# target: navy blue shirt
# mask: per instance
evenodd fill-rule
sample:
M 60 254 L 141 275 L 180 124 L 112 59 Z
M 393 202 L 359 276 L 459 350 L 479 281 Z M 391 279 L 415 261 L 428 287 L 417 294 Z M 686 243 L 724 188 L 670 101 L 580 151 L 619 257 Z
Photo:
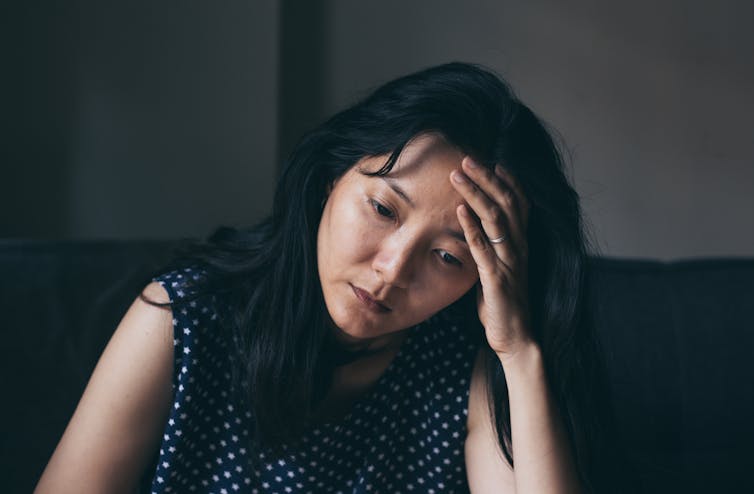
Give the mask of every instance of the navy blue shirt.
M 220 334 L 216 295 L 204 296 L 173 310 L 174 347 L 173 404 L 164 432 L 152 484 L 152 492 L 250 493 L 331 492 L 335 493 L 468 492 L 464 455 L 471 371 L 478 347 L 453 320 L 441 312 L 410 329 L 397 354 L 374 386 L 359 399 L 342 419 L 313 426 L 294 444 L 287 444 L 282 455 L 275 456 L 269 450 L 259 449 L 253 464 L 248 445 L 253 429 L 251 412 L 231 405 L 230 351 Z M 196 269 L 184 268 L 153 278 L 166 289 L 173 303 L 190 294 L 185 282 L 201 275 Z

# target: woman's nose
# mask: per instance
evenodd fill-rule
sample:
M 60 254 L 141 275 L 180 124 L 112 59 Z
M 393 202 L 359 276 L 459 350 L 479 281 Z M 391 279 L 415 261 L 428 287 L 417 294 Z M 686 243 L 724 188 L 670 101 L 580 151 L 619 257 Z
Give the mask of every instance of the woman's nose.
M 414 266 L 415 248 L 407 242 L 399 241 L 390 242 L 386 241 L 381 246 L 374 258 L 372 266 L 375 271 L 380 275 L 384 283 L 403 288 L 407 287 L 413 275 Z

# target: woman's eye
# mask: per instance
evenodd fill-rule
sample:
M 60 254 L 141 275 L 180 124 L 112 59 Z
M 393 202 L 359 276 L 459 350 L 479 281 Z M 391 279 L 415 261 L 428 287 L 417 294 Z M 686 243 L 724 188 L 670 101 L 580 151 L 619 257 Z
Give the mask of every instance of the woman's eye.
M 382 216 L 389 218 L 393 218 L 394 217 L 392 211 L 381 204 L 379 202 L 372 200 L 372 203 L 374 208 L 379 215 Z
M 457 259 L 451 255 L 444 251 L 438 251 L 440 252 L 440 256 L 446 264 L 449 264 L 458 266 L 462 266 L 462 263 Z

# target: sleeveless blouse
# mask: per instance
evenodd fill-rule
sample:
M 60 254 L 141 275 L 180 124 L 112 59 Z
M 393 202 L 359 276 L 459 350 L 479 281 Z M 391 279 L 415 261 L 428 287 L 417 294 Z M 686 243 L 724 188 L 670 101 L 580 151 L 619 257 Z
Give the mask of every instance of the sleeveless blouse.
M 248 445 L 254 430 L 252 413 L 231 404 L 231 353 L 219 330 L 217 295 L 204 295 L 186 304 L 176 305 L 173 310 L 174 349 L 173 405 L 164 430 L 151 485 L 152 493 L 189 492 L 224 494 L 241 493 L 321 493 L 468 492 L 464 454 L 471 373 L 479 345 L 463 331 L 460 323 L 442 311 L 410 329 L 398 352 L 374 385 L 354 403 L 342 419 L 309 427 L 296 443 L 283 446 L 283 455 L 274 455 L 268 450 L 249 451 Z M 192 291 L 185 282 L 199 279 L 201 271 L 196 268 L 182 268 L 152 278 L 165 288 L 172 302 L 179 302 Z

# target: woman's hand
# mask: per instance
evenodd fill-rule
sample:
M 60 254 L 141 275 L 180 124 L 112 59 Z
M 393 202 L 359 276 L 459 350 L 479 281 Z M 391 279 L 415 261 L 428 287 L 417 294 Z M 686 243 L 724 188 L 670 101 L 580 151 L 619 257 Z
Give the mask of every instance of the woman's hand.
M 516 179 L 499 165 L 495 166 L 495 173 L 482 166 L 475 166 L 472 158 L 465 156 L 462 162 L 463 172 L 455 170 L 450 174 L 451 182 L 468 203 L 456 208 L 458 217 L 479 272 L 481 287 L 477 286 L 477 303 L 480 321 L 484 327 L 488 343 L 502 361 L 515 355 L 517 351 L 533 344 L 529 331 L 528 277 L 527 266 L 528 255 L 527 230 L 529 203 Z M 489 240 L 504 236 L 504 241 L 495 244 Z

